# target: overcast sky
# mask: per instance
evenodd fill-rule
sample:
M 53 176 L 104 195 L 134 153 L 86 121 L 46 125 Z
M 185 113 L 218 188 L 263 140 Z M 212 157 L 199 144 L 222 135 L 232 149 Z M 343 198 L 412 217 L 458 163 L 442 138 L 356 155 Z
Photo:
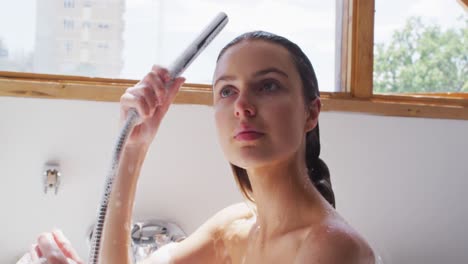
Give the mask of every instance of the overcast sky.
M 334 82 L 335 22 L 335 0 L 260 1 L 242 0 L 238 1 L 214 0 L 183 1 L 179 0 L 127 0 L 125 14 L 124 49 L 123 53 L 124 65 L 121 76 L 107 76 L 137 79 L 144 75 L 153 63 L 168 65 L 177 55 L 220 10 L 229 14 L 230 22 L 218 37 L 194 63 L 185 74 L 189 82 L 209 82 L 213 71 L 217 53 L 231 39 L 244 32 L 257 29 L 267 30 L 287 37 L 301 46 L 311 60 L 317 73 L 321 90 L 332 90 Z M 402 27 L 407 17 L 416 15 L 424 17 L 426 21 L 437 23 L 448 27 L 458 25 L 455 18 L 467 15 L 455 0 L 376 0 L 376 11 L 375 42 L 387 42 L 393 31 Z M 36 0 L 0 0 L 0 36 L 8 47 L 10 54 L 34 51 L 35 15 Z

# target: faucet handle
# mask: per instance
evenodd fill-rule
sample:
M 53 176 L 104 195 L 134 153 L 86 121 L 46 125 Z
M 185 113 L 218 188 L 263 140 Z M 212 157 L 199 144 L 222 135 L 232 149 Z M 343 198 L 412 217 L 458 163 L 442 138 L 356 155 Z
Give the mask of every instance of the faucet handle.
M 44 193 L 46 194 L 49 189 L 54 189 L 54 193 L 56 194 L 58 193 L 58 189 L 60 185 L 61 181 L 61 174 L 59 169 L 59 165 L 55 163 L 47 163 L 45 166 L 45 170 L 43 174 L 43 181 Z

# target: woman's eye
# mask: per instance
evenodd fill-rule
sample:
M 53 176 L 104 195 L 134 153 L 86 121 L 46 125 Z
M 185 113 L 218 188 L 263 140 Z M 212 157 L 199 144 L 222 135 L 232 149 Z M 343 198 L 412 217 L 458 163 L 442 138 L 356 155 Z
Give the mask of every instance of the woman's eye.
M 220 96 L 223 98 L 227 97 L 233 94 L 234 92 L 232 88 L 233 87 L 226 86 L 228 87 L 223 87 L 220 92 Z
M 272 81 L 268 81 L 268 82 L 263 83 L 261 89 L 263 91 L 268 91 L 266 92 L 278 90 L 280 88 L 278 84 Z

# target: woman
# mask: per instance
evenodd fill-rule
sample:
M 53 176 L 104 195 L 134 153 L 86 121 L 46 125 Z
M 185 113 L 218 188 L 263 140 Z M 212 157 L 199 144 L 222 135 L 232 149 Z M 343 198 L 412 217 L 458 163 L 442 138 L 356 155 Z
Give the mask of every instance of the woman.
M 219 141 L 226 157 L 231 164 L 234 174 L 242 192 L 252 206 L 238 204 L 227 207 L 212 217 L 184 241 L 165 246 L 140 264 L 159 263 L 311 263 L 334 264 L 353 263 L 366 264 L 374 263 L 374 256 L 369 244 L 334 210 L 335 202 L 327 166 L 319 157 L 320 149 L 318 118 L 321 106 L 317 82 L 312 65 L 297 45 L 284 38 L 270 33 L 257 31 L 244 34 L 235 39 L 222 50 L 218 58 L 213 80 L 213 103 Z M 147 151 L 167 110 L 185 79 L 177 77 L 168 90 L 163 87 L 170 82 L 167 70 L 159 67 L 155 67 L 136 85 L 128 89 L 121 99 L 121 117 L 125 120 L 128 109 L 132 107 L 137 109 L 141 117 L 141 123 L 133 130 L 124 149 L 119 170 L 110 199 L 100 258 L 103 263 L 131 263 L 127 248 L 130 242 L 129 226 L 138 176 Z M 64 263 L 65 257 L 80 261 L 63 236 L 58 234 L 41 234 L 35 252 L 44 255 L 53 255 L 49 263 Z

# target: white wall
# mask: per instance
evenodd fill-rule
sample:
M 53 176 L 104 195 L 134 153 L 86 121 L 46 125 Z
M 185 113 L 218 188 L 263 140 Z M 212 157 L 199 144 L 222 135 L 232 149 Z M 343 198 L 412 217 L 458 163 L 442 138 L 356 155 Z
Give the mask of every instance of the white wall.
M 330 167 L 339 212 L 372 243 L 382 256 L 385 263 L 411 264 L 468 263 L 468 228 L 463 224 L 468 223 L 468 206 L 463 195 L 468 183 L 468 121 L 384 117 L 359 114 L 324 112 L 321 116 L 322 157 Z M 1 179 L 0 205 L 3 211 L 0 218 L 0 225 L 4 230 L 0 239 L 0 263 L 13 263 L 29 246 L 40 232 L 59 226 L 69 237 L 82 256 L 87 256 L 86 235 L 95 218 L 105 178 L 110 164 L 111 154 L 118 132 L 118 103 L 111 103 L 0 97 L 0 157 Z M 202 106 L 175 105 L 169 112 L 145 163 L 140 180 L 135 207 L 135 219 L 160 218 L 174 221 L 189 233 L 219 209 L 241 199 L 229 169 L 218 146 L 210 107 Z M 63 181 L 58 195 L 43 194 L 41 182 L 44 163 L 50 160 L 59 160 L 62 169 Z

